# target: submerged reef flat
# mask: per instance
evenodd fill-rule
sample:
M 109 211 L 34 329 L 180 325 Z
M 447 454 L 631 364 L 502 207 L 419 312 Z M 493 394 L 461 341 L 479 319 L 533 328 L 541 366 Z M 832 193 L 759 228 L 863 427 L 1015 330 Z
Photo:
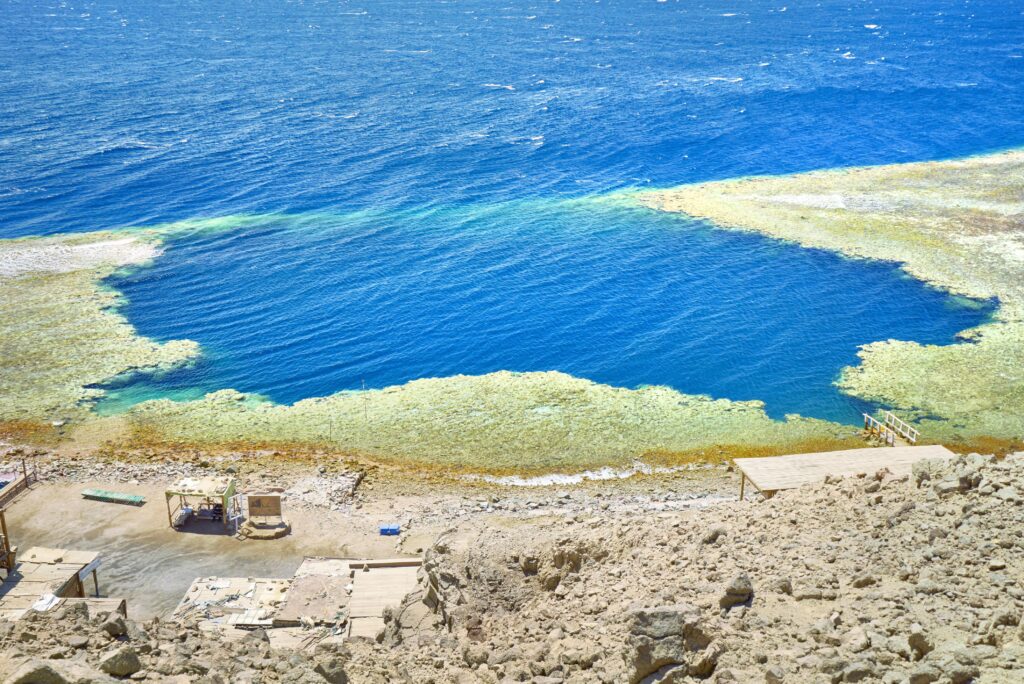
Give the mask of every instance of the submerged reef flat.
M 151 400 L 116 416 L 102 417 L 93 412 L 93 403 L 104 394 L 103 384 L 127 373 L 159 371 L 187 363 L 202 353 L 196 343 L 183 339 L 160 344 L 139 335 L 117 310 L 123 299 L 102 281 L 119 269 L 140 266 L 159 256 L 162 241 L 169 236 L 231 228 L 233 221 L 187 222 L 152 228 L 0 241 L 0 296 L 4 314 L 0 329 L 0 424 L 69 422 L 73 438 L 127 440 L 136 444 L 235 445 L 239 444 L 316 445 L 362 453 L 385 460 L 489 472 L 575 471 L 608 465 L 627 466 L 639 457 L 662 462 L 700 458 L 717 459 L 727 453 L 818 449 L 850 442 L 850 427 L 792 415 L 782 422 L 768 417 L 759 401 L 737 402 L 681 393 L 660 386 L 632 390 L 604 385 L 556 372 L 510 373 L 425 379 L 379 390 L 341 393 L 285 405 L 226 389 L 193 401 Z
M 198 344 L 179 340 L 162 345 L 141 337 L 116 310 L 120 295 L 102 285 L 102 279 L 120 268 L 145 263 L 159 254 L 159 241 L 147 233 L 96 232 L 87 234 L 0 241 L 0 300 L 2 307 L 0 342 L 0 421 L 36 422 L 81 419 L 89 415 L 90 402 L 103 393 L 92 386 L 131 371 L 160 369 L 183 363 L 198 354 Z
M 920 422 L 927 436 L 945 439 L 988 437 L 1018 440 L 1024 433 L 1024 151 L 1018 150 L 963 159 L 824 171 L 776 177 L 754 177 L 633 193 L 631 199 L 651 208 L 706 219 L 721 227 L 753 231 L 812 247 L 836 251 L 849 256 L 900 262 L 909 274 L 935 286 L 970 298 L 997 299 L 1000 305 L 991 322 L 960 334 L 966 342 L 942 346 L 892 340 L 871 343 L 860 350 L 860 365 L 845 369 L 836 384 L 849 394 L 889 406 Z
M 101 417 L 90 411 L 102 384 L 128 372 L 157 370 L 186 363 L 201 351 L 187 339 L 161 344 L 141 337 L 117 311 L 119 297 L 102 280 L 122 267 L 135 267 L 157 257 L 163 238 L 247 226 L 245 216 L 82 235 L 0 241 L 0 288 L 5 314 L 0 331 L 0 421 L 71 419 L 81 428 L 72 434 L 110 435 L 139 444 L 220 445 L 322 445 L 392 461 L 480 472 L 576 471 L 604 466 L 628 466 L 636 459 L 669 461 L 850 447 L 851 427 L 792 415 L 781 421 L 768 418 L 761 401 L 741 402 L 680 393 L 667 387 L 618 388 L 555 372 L 510 373 L 423 379 L 384 389 L 339 393 L 285 405 L 225 388 L 194 401 L 150 400 L 115 416 Z M 928 440 L 973 442 L 985 439 L 1019 440 L 1024 432 L 1024 154 L 1016 151 L 960 160 L 829 171 L 782 177 L 751 178 L 597 198 L 707 218 L 719 226 L 753 231 L 850 256 L 900 262 L 911 276 L 966 297 L 999 300 L 992 321 L 961 333 L 965 343 L 938 346 L 891 340 L 862 347 L 860 365 L 845 369 L 837 382 L 845 392 L 895 409 L 920 423 Z
M 633 390 L 603 385 L 558 372 L 502 373 L 417 380 L 399 386 L 362 392 L 345 392 L 284 406 L 229 390 L 213 393 L 198 401 L 151 400 L 112 420 L 127 420 L 140 441 L 154 435 L 158 441 L 208 445 L 251 442 L 288 443 L 318 442 L 388 458 L 462 469 L 515 472 L 576 469 L 629 463 L 642 455 L 687 452 L 718 445 L 736 448 L 774 445 L 779 449 L 838 444 L 850 439 L 851 428 L 824 421 L 789 415 L 785 421 L 770 420 L 759 401 L 737 402 L 683 394 L 662 386 Z

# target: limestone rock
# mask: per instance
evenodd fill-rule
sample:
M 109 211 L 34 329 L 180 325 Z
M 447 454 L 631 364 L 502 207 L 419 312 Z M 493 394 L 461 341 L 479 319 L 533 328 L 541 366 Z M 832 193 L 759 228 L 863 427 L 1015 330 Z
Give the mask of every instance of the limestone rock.
M 102 671 L 115 676 L 122 677 L 131 675 L 139 671 L 142 667 L 140 659 L 134 650 L 128 646 L 122 646 L 103 656 L 98 665 Z
M 748 576 L 744 573 L 737 576 L 726 586 L 724 593 L 719 600 L 719 604 L 722 608 L 727 609 L 737 605 L 748 603 L 753 598 L 753 589 L 752 584 Z
M 49 664 L 41 662 L 37 660 L 31 660 L 26 662 L 20 667 L 6 680 L 5 684 L 68 684 L 68 680 Z

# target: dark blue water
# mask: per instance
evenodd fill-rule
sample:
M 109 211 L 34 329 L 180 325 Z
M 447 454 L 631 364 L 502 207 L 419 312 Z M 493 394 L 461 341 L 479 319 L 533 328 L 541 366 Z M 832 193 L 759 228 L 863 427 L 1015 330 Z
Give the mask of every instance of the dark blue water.
M 977 323 L 984 314 L 902 275 L 890 265 L 846 260 L 824 251 L 802 249 L 748 234 L 722 231 L 670 215 L 598 202 L 534 202 L 418 212 L 305 218 L 268 220 L 243 232 L 219 233 L 174 244 L 155 266 L 114 281 L 131 299 L 132 318 L 142 330 L 167 338 L 198 337 L 208 357 L 194 369 L 115 390 L 107 411 L 152 395 L 154 388 L 181 398 L 195 397 L 199 388 L 231 387 L 288 402 L 345 389 L 387 386 L 422 377 L 554 369 L 614 385 L 665 384 L 687 392 L 739 399 L 766 399 L 773 416 L 789 412 L 854 421 L 859 405 L 839 395 L 830 384 L 840 366 L 855 362 L 857 345 L 894 336 L 929 342 L 949 342 L 955 332 Z
M 862 343 L 891 337 L 941 343 L 986 315 L 904 278 L 890 266 L 856 262 L 600 200 L 610 190 L 826 167 L 943 158 L 1024 145 L 1024 6 L 1021 2 L 823 3 L 791 8 L 780 2 L 386 2 L 7 2 L 0 13 L 0 237 L 150 224 L 212 216 L 276 214 L 232 231 L 180 240 L 157 265 L 117 282 L 132 301 L 126 313 L 142 333 L 162 339 L 186 337 L 200 341 L 208 355 L 193 369 L 119 389 L 113 407 L 161 392 L 183 397 L 222 387 L 258 391 L 280 401 L 431 375 L 553 368 L 616 385 L 660 384 L 737 399 L 763 398 L 771 411 L 852 419 L 857 409 L 829 385 Z

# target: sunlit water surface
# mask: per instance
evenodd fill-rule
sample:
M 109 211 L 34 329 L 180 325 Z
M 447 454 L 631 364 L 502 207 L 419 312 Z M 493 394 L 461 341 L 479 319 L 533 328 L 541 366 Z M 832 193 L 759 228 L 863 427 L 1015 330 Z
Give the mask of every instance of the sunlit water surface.
M 112 280 L 131 301 L 124 312 L 145 336 L 196 339 L 207 353 L 193 369 L 117 384 L 103 410 L 112 412 L 151 396 L 193 397 L 224 386 L 261 393 L 281 402 L 419 378 L 500 370 L 558 370 L 613 385 L 665 384 L 686 392 L 765 401 L 772 416 L 791 412 L 855 422 L 860 407 L 831 385 L 862 343 L 891 338 L 943 343 L 988 315 L 988 308 L 957 301 L 904 277 L 893 265 L 852 261 L 609 201 L 612 191 L 756 174 L 952 157 L 1024 144 L 1024 22 L 1017 2 L 827 2 L 791 7 L 779 2 L 386 2 L 45 2 L 14 0 L 5 4 L 0 32 L 0 237 L 78 231 L 238 214 L 258 217 L 235 229 L 176 239 L 153 266 Z

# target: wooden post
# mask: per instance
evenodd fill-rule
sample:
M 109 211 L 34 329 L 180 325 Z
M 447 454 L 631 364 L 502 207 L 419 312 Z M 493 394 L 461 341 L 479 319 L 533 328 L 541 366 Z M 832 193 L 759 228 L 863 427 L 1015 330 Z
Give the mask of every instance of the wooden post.
M 5 569 L 9 571 L 13 569 L 12 559 L 10 558 L 11 550 L 10 542 L 5 517 L 5 510 L 0 509 L 0 530 L 2 530 L 3 539 L 4 563 Z
M 173 528 L 173 521 L 170 504 L 171 497 L 165 494 L 165 500 L 167 508 L 168 516 L 169 527 Z
M 746 481 L 745 475 L 742 470 L 741 473 L 740 493 L 739 498 L 740 502 L 744 500 L 745 488 L 745 479 Z
M 100 593 L 98 585 L 98 580 L 97 571 L 95 568 L 92 572 L 92 576 L 94 581 L 95 597 L 100 598 Z

